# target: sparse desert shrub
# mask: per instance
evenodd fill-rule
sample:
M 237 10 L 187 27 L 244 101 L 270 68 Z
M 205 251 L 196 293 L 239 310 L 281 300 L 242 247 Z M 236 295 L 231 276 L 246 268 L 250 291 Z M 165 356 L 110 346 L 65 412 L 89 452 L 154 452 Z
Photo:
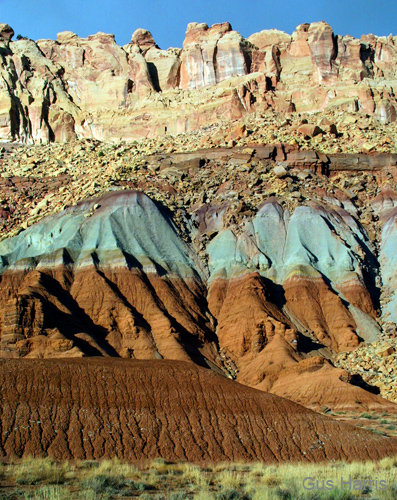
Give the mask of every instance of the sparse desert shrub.
M 169 496 L 169 500 L 187 500 L 189 497 L 189 495 L 185 492 L 172 492 Z
M 82 488 L 93 490 L 97 493 L 111 493 L 116 492 L 122 489 L 126 486 L 126 482 L 124 477 L 120 476 L 104 474 L 98 474 L 88 477 L 84 478 L 81 483 Z
M 388 487 L 384 490 L 380 491 L 377 493 L 378 497 L 382 500 L 396 500 L 397 496 L 397 484 L 392 484 L 394 485 L 388 485 Z
M 88 489 L 90 490 L 81 490 L 79 493 L 78 498 L 81 500 L 109 500 L 110 496 L 107 494 L 97 494 L 94 490 Z
M 276 466 L 263 466 L 262 472 L 260 480 L 260 483 L 269 487 L 273 487 L 278 486 L 281 482 L 281 478 L 284 474 L 284 470 Z
M 116 476 L 126 478 L 138 472 L 136 467 L 131 464 L 122 461 L 116 458 L 111 459 L 113 460 L 105 460 L 100 462 L 95 471 L 99 474 L 103 474 L 111 476 Z
M 69 500 L 70 496 L 66 488 L 62 488 L 58 486 L 43 486 L 38 489 L 31 492 L 28 492 L 24 494 L 26 500 Z
M 151 469 L 156 473 L 160 475 L 163 474 L 167 474 L 172 467 L 163 459 L 161 458 L 157 458 L 151 462 Z
M 24 485 L 34 485 L 43 482 L 47 485 L 56 484 L 62 484 L 65 480 L 66 471 L 67 467 L 67 463 L 59 464 L 48 459 L 29 458 L 24 460 L 20 464 L 16 465 L 15 480 L 17 484 Z
M 207 489 L 204 489 L 194 495 L 194 500 L 215 500 L 215 497 L 213 493 Z
M 251 476 L 262 476 L 264 475 L 264 471 L 266 466 L 261 462 L 257 462 L 257 463 L 252 464 L 249 471 Z
M 384 431 L 377 429 L 371 429 L 371 431 L 375 434 L 384 436 L 386 435 Z
M 145 482 L 141 481 L 128 480 L 126 483 L 132 490 L 139 491 L 145 491 L 153 489 L 153 487 L 149 484 Z
M 379 465 L 380 469 L 385 470 L 389 470 L 393 468 L 397 468 L 397 456 L 393 457 L 386 457 L 380 460 Z
M 322 492 L 322 496 L 319 497 L 319 500 L 357 500 L 357 496 L 351 491 L 347 489 L 341 489 L 337 488 L 328 492 Z
M 75 466 L 78 469 L 86 470 L 87 469 L 95 469 L 99 467 L 101 463 L 95 460 L 77 460 Z
M 275 498 L 281 500 L 298 500 L 299 498 L 298 494 L 299 495 L 297 486 L 295 482 L 289 482 L 289 483 L 278 486 L 274 489 Z
M 153 497 L 150 498 L 153 500 L 153 499 L 158 500 L 169 500 L 170 498 L 169 496 L 162 493 L 159 493 L 157 494 Z M 186 499 L 189 497 L 185 497 Z
M 95 492 L 97 494 L 108 495 L 108 496 L 116 493 L 128 486 L 129 481 L 127 481 L 128 476 L 130 476 L 136 473 L 136 468 L 130 464 L 121 461 L 117 459 L 110 460 L 105 460 L 101 462 L 95 467 L 90 467 L 85 473 L 80 482 L 81 487 L 86 490 Z
M 182 468 L 182 480 L 193 485 L 198 486 L 202 488 L 208 486 L 209 479 L 207 475 L 203 469 L 197 465 L 188 464 L 184 464 Z
M 377 417 L 366 412 L 365 412 L 361 414 L 359 418 L 363 418 L 371 420 L 374 420 L 379 417 Z
M 15 492 L 0 492 L 0 500 L 18 500 L 22 497 L 18 496 Z

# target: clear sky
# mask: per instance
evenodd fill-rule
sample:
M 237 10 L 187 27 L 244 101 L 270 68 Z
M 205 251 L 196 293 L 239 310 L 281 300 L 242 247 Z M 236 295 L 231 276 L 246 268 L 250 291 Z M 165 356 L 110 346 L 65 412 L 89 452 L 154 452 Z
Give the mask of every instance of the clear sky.
M 135 29 L 144 28 L 150 30 L 160 48 L 181 47 L 187 24 L 194 21 L 210 24 L 229 21 L 234 29 L 246 37 L 260 30 L 274 28 L 283 30 L 291 34 L 298 24 L 323 20 L 329 23 L 337 34 L 359 36 L 370 33 L 378 35 L 397 35 L 397 0 L 252 0 L 248 1 L 240 0 L 187 0 L 183 3 L 179 0 L 106 0 L 0 0 L 0 23 L 7 23 L 13 27 L 16 35 L 20 34 L 36 40 L 42 38 L 56 38 L 56 32 L 68 30 L 73 31 L 82 37 L 101 31 L 115 34 L 117 42 L 121 45 L 128 43 Z

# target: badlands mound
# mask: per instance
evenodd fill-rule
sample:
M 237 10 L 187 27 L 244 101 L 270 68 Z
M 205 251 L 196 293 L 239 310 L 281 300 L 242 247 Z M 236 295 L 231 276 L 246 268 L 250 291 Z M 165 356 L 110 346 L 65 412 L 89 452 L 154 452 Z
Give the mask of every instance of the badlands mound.
M 56 459 L 96 459 L 115 456 L 130 460 L 162 457 L 167 460 L 209 461 L 238 460 L 262 460 L 269 462 L 300 460 L 311 462 L 346 459 L 376 459 L 397 453 L 397 440 L 352 427 L 313 412 L 279 397 L 243 386 L 192 363 L 176 361 L 144 361 L 91 358 L 83 360 L 16 360 L 0 361 L 0 386 L 2 430 L 0 444 L 0 456 L 49 456 Z
M 264 203 L 253 220 L 245 223 L 243 232 L 237 236 L 229 229 L 222 230 L 208 245 L 209 262 L 204 261 L 194 250 L 194 244 L 184 240 L 166 209 L 141 192 L 123 191 L 85 201 L 42 220 L 16 236 L 0 243 L 2 260 L 0 288 L 1 354 L 2 358 L 54 358 L 95 356 L 193 361 L 251 386 L 285 396 L 313 408 L 329 405 L 334 409 L 394 411 L 395 405 L 364 389 L 350 384 L 351 378 L 344 370 L 335 368 L 327 359 L 333 351 L 351 350 L 359 345 L 362 324 L 367 325 L 367 335 L 376 335 L 378 326 L 374 319 L 371 297 L 362 280 L 362 260 L 350 250 L 352 244 L 358 246 L 357 237 L 364 238 L 355 226 L 349 227 L 350 215 L 333 210 L 325 213 L 319 206 L 297 208 L 289 222 L 277 202 Z M 336 287 L 332 289 L 323 278 L 328 275 Z M 344 235 L 344 240 L 335 237 L 333 231 Z M 281 289 L 285 295 L 284 303 L 279 301 Z M 315 226 L 318 238 L 314 240 L 311 236 Z M 349 238 L 349 247 L 342 242 Z

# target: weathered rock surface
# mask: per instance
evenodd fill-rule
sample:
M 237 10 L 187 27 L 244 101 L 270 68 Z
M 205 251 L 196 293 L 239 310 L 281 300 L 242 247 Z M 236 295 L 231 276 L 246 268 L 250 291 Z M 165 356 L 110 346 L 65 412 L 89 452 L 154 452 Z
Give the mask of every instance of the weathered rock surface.
M 0 94 L 0 140 L 18 140 L 32 142 L 68 141 L 75 137 L 111 140 L 161 136 L 200 129 L 202 126 L 275 111 L 283 113 L 349 112 L 361 119 L 371 115 L 382 124 L 394 122 L 397 116 L 395 38 L 366 35 L 359 40 L 334 34 L 331 27 L 325 22 L 299 25 L 292 35 L 275 30 L 261 31 L 245 39 L 227 23 L 212 25 L 192 23 L 188 25 L 182 49 L 160 50 L 148 30 L 139 29 L 133 34 L 131 43 L 123 47 L 117 45 L 113 36 L 101 32 L 84 39 L 69 31 L 59 33 L 56 40 L 12 40 L 14 32 L 8 25 L 0 24 L 0 44 L 2 51 Z
M 195 89 L 217 84 L 234 76 L 242 76 L 248 73 L 247 63 L 248 55 L 244 53 L 244 42 L 242 37 L 238 33 L 233 31 L 229 23 L 215 24 L 210 28 L 205 24 L 190 23 L 188 27 L 182 53 L 181 80 L 181 89 Z
M 91 359 L 87 360 L 18 360 L 0 361 L 0 415 L 3 430 L 0 440 L 0 457 L 29 456 L 49 456 L 56 459 L 96 459 L 115 457 L 130 460 L 151 459 L 161 457 L 167 460 L 200 461 L 251 461 L 280 462 L 287 461 L 358 460 L 377 459 L 397 453 L 397 440 L 359 429 L 315 413 L 287 400 L 237 384 L 191 363 L 159 361 L 110 360 Z
M 13 37 L 14 35 L 14 30 L 7 24 L 0 24 L 0 40 L 5 42 L 9 42 Z

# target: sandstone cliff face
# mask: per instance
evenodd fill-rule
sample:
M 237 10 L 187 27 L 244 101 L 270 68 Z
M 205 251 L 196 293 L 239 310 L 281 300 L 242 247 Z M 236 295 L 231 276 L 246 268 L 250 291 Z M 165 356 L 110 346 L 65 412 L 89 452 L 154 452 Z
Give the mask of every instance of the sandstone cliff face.
M 250 112 L 264 112 L 270 108 L 280 111 L 314 112 L 329 109 L 374 115 L 382 124 L 396 120 L 396 40 L 392 37 L 363 36 L 361 40 L 335 35 L 327 23 L 300 24 L 292 35 L 275 30 L 266 30 L 252 35 L 246 40 L 227 23 L 212 25 L 190 23 L 182 49 L 160 50 L 149 31 L 140 29 L 133 34 L 131 43 L 123 47 L 117 45 L 113 35 L 98 33 L 84 39 L 71 32 L 60 33 L 56 40 L 26 40 L 12 41 L 13 31 L 8 25 L 0 25 L 1 64 L 0 95 L 0 139 L 36 142 L 67 141 L 75 137 L 90 137 L 100 139 L 127 139 L 184 132 L 225 119 L 238 119 Z
M 250 71 L 247 63 L 248 55 L 243 38 L 238 33 L 233 31 L 229 23 L 219 24 L 214 25 L 210 28 L 205 24 L 190 23 L 188 27 L 182 53 L 181 78 L 180 85 L 182 89 L 195 89 L 217 84 L 234 76 L 244 76 Z

